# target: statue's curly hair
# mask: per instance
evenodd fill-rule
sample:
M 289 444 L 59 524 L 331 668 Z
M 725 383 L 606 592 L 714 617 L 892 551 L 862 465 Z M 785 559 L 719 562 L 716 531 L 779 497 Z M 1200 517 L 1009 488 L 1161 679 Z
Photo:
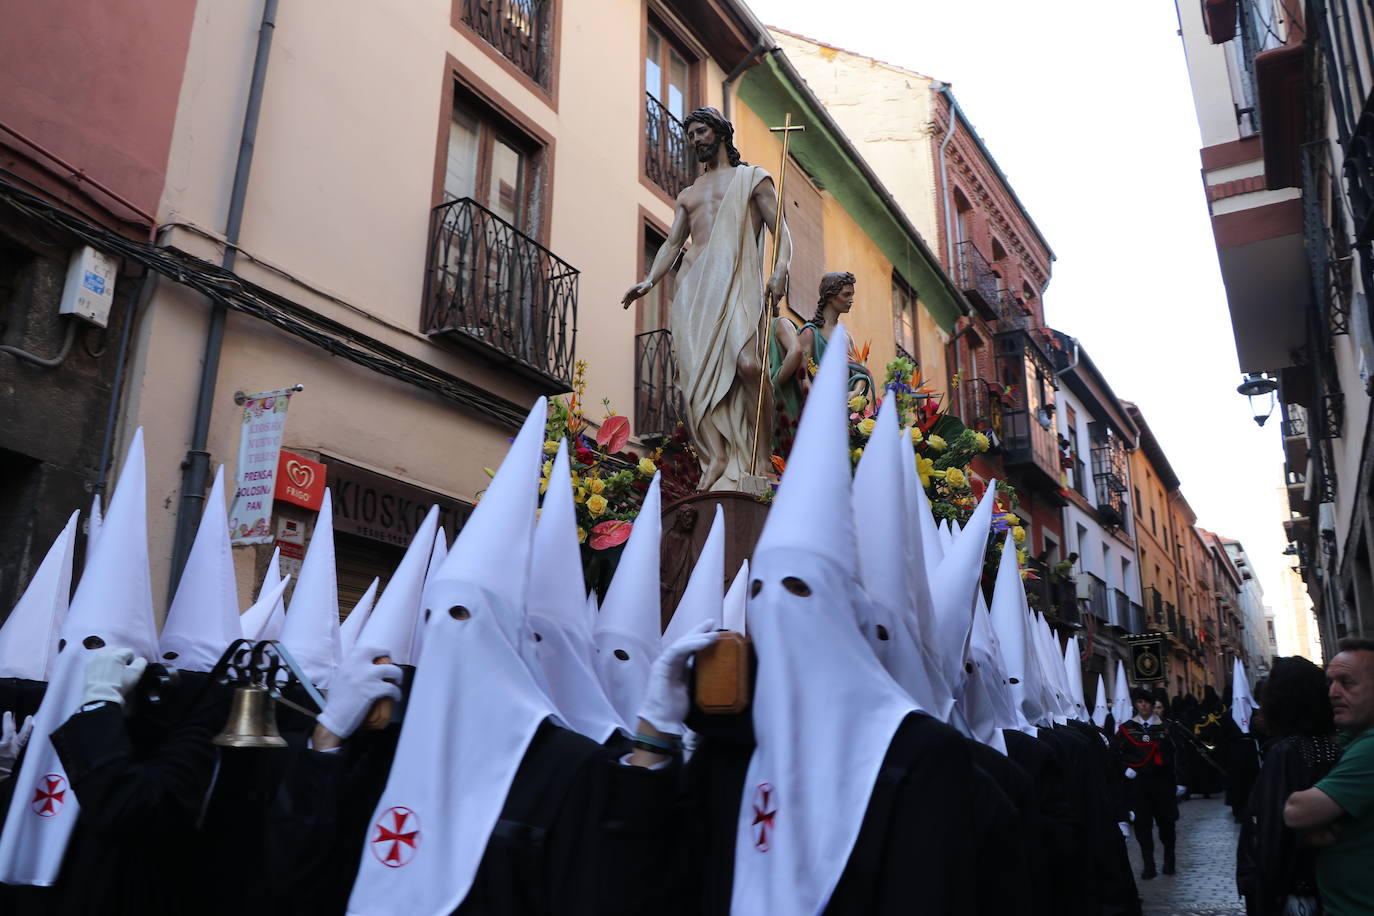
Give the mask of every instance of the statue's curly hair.
M 708 106 L 698 108 L 687 115 L 683 122 L 684 130 L 694 122 L 702 123 L 712 130 L 724 145 L 726 149 L 729 164 L 733 167 L 749 164 L 741 159 L 740 153 L 733 143 L 734 128 L 718 109 Z
M 817 309 L 810 323 L 819 327 L 823 324 L 824 311 L 827 301 L 833 296 L 839 293 L 842 288 L 847 285 L 856 285 L 856 278 L 853 273 L 844 271 L 838 271 L 825 273 L 820 281 L 819 290 L 819 296 Z

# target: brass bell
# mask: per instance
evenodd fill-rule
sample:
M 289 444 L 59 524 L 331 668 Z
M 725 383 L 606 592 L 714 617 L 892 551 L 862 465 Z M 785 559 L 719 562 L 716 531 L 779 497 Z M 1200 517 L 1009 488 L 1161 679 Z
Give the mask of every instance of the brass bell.
M 213 740 L 215 745 L 231 747 L 287 747 L 287 742 L 278 733 L 272 699 L 267 688 L 254 684 L 237 687 L 233 697 L 229 717 L 223 729 Z

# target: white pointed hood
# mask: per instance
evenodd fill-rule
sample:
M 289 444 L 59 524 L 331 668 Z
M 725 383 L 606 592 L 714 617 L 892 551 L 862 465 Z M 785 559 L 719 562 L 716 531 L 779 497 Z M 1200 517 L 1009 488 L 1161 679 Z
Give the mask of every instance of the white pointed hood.
M 91 651 L 102 646 L 127 647 L 146 659 L 155 658 L 157 646 L 148 563 L 146 511 L 147 502 L 143 433 L 136 430 L 109 508 L 104 534 L 88 558 L 61 632 L 60 649 L 34 725 L 0 837 L 0 883 L 49 886 L 56 880 L 72 829 L 79 815 L 79 805 L 49 735 L 79 709 L 84 694 L 85 666 Z
M 98 539 L 103 520 L 102 504 L 100 492 L 93 493 L 90 515 L 88 519 L 87 526 L 86 555 L 88 556 L 93 552 L 95 544 Z
M 425 638 L 388 782 L 373 813 L 348 907 L 349 914 L 408 914 L 412 916 L 448 916 L 467 895 L 518 768 L 539 725 L 556 711 L 528 669 L 520 645 L 533 641 L 525 609 L 547 406 L 541 397 L 526 420 L 495 477 L 458 536 L 442 567 L 432 576 L 422 598 Z
M 1132 716 L 1132 704 L 1129 692 L 1129 685 L 1126 675 L 1123 661 L 1118 659 L 1115 681 L 1113 687 L 1113 695 L 1110 710 L 1118 728 L 1124 722 Z
M 702 623 L 712 620 L 718 628 L 723 618 L 724 559 L 724 523 L 722 507 L 717 503 L 712 524 L 677 607 L 662 636 L 661 645 L 665 649 Z
M 635 725 L 646 688 L 650 667 L 659 654 L 661 593 L 660 572 L 661 501 L 659 474 L 651 482 L 602 605 L 594 634 L 597 651 L 597 669 L 604 689 L 623 721 Z
M 1032 611 L 1033 635 L 1040 668 L 1040 676 L 1044 698 L 1044 706 L 1054 723 L 1060 725 L 1065 724 L 1070 716 L 1071 703 L 1065 690 L 1062 652 L 1047 623 L 1039 611 Z
M 749 580 L 749 561 L 745 558 L 724 597 L 721 628 L 747 635 L 747 591 Z
M 275 548 L 270 559 L 255 603 L 242 613 L 239 624 L 244 637 L 250 640 L 275 640 L 279 637 L 285 622 L 285 608 L 282 598 L 291 577 L 282 577 L 280 573 L 280 548 Z
M 1008 535 L 1004 541 L 991 607 L 991 618 L 1011 692 L 1023 721 L 1018 728 L 1034 736 L 1036 725 L 1045 721 L 1041 706 L 1042 694 L 1039 682 L 1038 658 L 1033 649 L 1029 614 L 1027 610 L 1015 544 Z
M 1077 639 L 1071 636 L 1067 641 L 1064 647 L 1064 669 L 1075 713 L 1072 717 L 1082 722 L 1088 722 L 1089 718 L 1082 678 L 1082 670 L 1080 660 L 1080 653 Z
M 166 618 L 159 641 L 161 660 L 180 669 L 195 672 L 210 672 L 229 645 L 242 637 L 237 590 L 224 496 L 224 469 L 222 464 L 216 473 L 193 544 Z
M 967 677 L 967 647 L 988 544 L 992 510 L 995 499 L 995 484 L 990 484 L 982 499 L 961 530 L 951 533 L 951 541 L 940 564 L 932 593 L 939 653 L 944 677 L 957 701 L 962 694 L 963 684 Z
M 731 913 L 816 914 L 825 908 L 855 843 L 883 758 L 902 721 L 915 705 L 877 661 L 860 630 L 853 599 L 858 587 L 853 575 L 856 560 L 850 501 L 850 477 L 846 422 L 848 336 L 841 324 L 834 332 L 803 412 L 789 462 L 751 561 L 750 630 L 758 661 L 752 716 L 757 745 L 748 764 L 737 827 Z
M 47 682 L 57 653 L 58 641 L 67 614 L 71 588 L 73 557 L 79 512 L 73 512 L 67 524 L 51 546 L 29 582 L 23 594 L 0 629 L 0 677 Z
M 916 472 L 917 457 L 911 435 L 913 427 L 904 430 L 904 446 L 910 454 L 910 483 L 908 489 L 913 521 L 912 561 L 924 564 L 928 581 L 933 583 L 944 553 L 944 544 L 927 495 Z M 920 538 L 919 542 L 920 550 L 916 550 L 915 532 L 919 532 Z
M 608 699 L 595 669 L 592 631 L 587 621 L 582 562 L 576 532 L 577 526 L 567 442 L 560 442 L 535 533 L 527 606 L 530 623 L 535 635 L 534 654 L 562 719 L 574 730 L 601 744 L 628 725 Z
M 444 528 L 439 524 L 435 533 L 431 552 L 426 573 L 426 580 L 440 569 L 448 551 L 448 544 Z
M 381 580 L 374 577 L 368 588 L 340 625 L 340 643 L 341 657 L 346 656 L 354 646 L 373 611 Z
M 327 689 L 342 656 L 332 518 L 332 501 L 330 489 L 326 488 L 316 524 L 295 587 L 279 639 L 316 688 Z
M 438 506 L 432 506 L 414 535 L 407 550 L 362 628 L 359 638 L 363 644 L 389 650 L 393 664 L 415 666 L 418 655 L 418 630 L 421 625 L 421 598 L 433 554 L 433 545 L 439 543 L 444 533 L 438 527 Z
M 1243 734 L 1249 734 L 1253 711 L 1259 708 L 1252 695 L 1243 662 L 1238 656 L 1234 661 L 1233 670 L 1231 714 L 1234 722 Z
M 954 702 L 942 680 L 931 676 L 927 657 L 923 652 L 913 599 L 918 585 L 923 586 L 923 576 L 913 575 L 910 558 L 913 525 L 908 515 L 902 465 L 905 456 L 896 419 L 895 398 L 890 393 L 881 406 L 874 429 L 855 472 L 851 500 L 854 529 L 856 533 L 860 576 L 866 599 L 856 599 L 863 631 L 882 664 L 922 711 L 945 718 Z
M 976 599 L 976 607 L 970 632 L 968 653 L 971 670 L 966 680 L 961 703 L 964 720 L 972 737 L 1005 755 L 1007 751 L 1002 729 L 1019 725 L 1012 711 L 1012 699 L 995 651 L 990 613 L 980 587 Z
M 1092 708 L 1091 721 L 1100 729 L 1104 729 L 1110 706 L 1107 695 L 1107 684 L 1104 672 L 1098 675 L 1094 704 Z

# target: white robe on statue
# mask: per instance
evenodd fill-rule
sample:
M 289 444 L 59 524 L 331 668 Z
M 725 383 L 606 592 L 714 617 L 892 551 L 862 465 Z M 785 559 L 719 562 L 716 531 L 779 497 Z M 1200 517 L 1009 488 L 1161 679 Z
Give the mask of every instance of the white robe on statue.
M 678 279 L 671 311 L 671 330 L 688 430 L 704 467 L 723 456 L 726 468 L 713 490 L 740 490 L 743 478 L 750 473 L 750 451 L 753 446 L 757 391 L 737 378 L 737 361 L 746 347 L 757 347 L 756 335 L 763 303 L 763 231 L 753 232 L 750 203 L 755 188 L 770 175 L 757 166 L 739 166 L 717 211 L 708 243 Z M 725 455 L 713 454 L 712 440 L 702 433 L 712 428 L 725 444 Z M 761 443 L 767 446 L 772 436 L 764 436 Z M 771 413 L 765 413 L 764 421 L 771 422 Z

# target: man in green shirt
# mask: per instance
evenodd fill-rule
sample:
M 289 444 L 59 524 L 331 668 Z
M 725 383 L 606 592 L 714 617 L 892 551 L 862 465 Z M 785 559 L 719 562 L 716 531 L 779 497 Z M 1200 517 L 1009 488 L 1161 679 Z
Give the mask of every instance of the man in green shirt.
M 1337 726 L 1341 729 L 1345 748 L 1340 762 L 1312 788 L 1291 794 L 1284 805 L 1285 825 L 1301 833 L 1307 843 L 1317 847 L 1317 875 L 1319 891 L 1327 916 L 1351 916 L 1374 913 L 1374 639 L 1348 638 L 1339 642 L 1338 653 L 1327 665 L 1328 694 Z

